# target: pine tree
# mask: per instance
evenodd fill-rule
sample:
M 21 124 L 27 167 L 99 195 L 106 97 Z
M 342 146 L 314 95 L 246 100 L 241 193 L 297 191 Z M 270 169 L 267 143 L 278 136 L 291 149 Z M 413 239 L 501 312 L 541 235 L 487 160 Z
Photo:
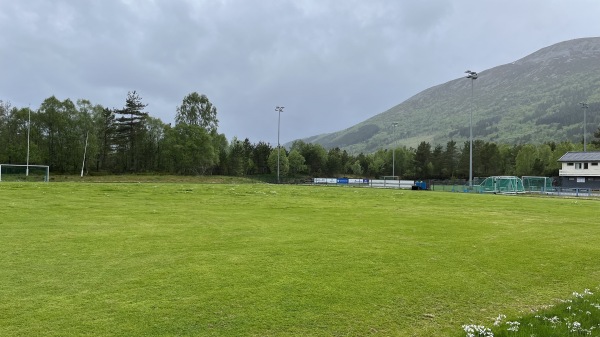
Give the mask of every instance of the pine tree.
M 121 167 L 123 171 L 138 171 L 138 157 L 137 148 L 138 140 L 143 139 L 143 135 L 145 131 L 145 125 L 148 113 L 143 111 L 147 104 L 143 104 L 141 99 L 137 93 L 134 91 L 128 93 L 125 108 L 114 111 L 117 117 L 115 119 L 115 139 L 117 150 L 121 160 Z

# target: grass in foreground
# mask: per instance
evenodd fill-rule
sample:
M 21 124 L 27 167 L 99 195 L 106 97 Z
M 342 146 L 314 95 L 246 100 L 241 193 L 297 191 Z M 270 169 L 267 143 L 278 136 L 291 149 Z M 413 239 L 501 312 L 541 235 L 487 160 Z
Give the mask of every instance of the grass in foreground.
M 512 320 L 501 314 L 497 317 L 491 327 L 471 324 L 462 326 L 468 337 L 552 337 L 575 336 L 600 336 L 600 295 L 596 292 L 585 289 L 582 293 L 574 292 L 572 298 L 516 319 Z
M 513 318 L 524 311 L 547 304 L 576 290 L 594 287 L 600 275 L 600 229 L 595 222 L 600 204 L 596 201 L 401 191 L 360 188 L 333 188 L 305 186 L 186 184 L 109 184 L 98 183 L 2 184 L 0 193 L 0 335 L 13 336 L 139 336 L 443 336 L 460 334 L 462 324 L 491 321 L 499 312 Z

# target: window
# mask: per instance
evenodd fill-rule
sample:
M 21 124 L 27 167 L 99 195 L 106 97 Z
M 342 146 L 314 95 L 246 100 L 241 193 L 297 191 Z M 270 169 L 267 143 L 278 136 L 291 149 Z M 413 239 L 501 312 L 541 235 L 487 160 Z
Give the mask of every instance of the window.
M 571 162 L 572 163 L 567 163 L 567 166 L 572 166 L 575 164 Z
M 591 163 L 591 166 L 598 166 L 598 164 L 596 161 L 595 163 Z
M 583 167 L 582 163 L 575 163 L 575 169 L 582 169 L 582 165 Z

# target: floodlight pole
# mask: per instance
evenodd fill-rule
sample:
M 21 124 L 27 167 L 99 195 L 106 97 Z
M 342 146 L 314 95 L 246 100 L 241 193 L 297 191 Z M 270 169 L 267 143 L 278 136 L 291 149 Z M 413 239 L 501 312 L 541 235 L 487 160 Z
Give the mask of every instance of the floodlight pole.
M 584 112 L 584 118 L 583 133 L 584 147 L 583 151 L 586 152 L 587 152 L 587 148 L 586 144 L 587 142 L 586 140 L 587 136 L 586 113 L 587 115 L 588 104 L 585 102 L 581 102 L 578 104 L 580 104 Z
M 278 113 L 278 122 L 277 145 L 278 149 L 277 156 L 277 182 L 279 185 L 280 181 L 280 115 L 284 108 L 283 106 L 276 106 L 275 111 L 279 112 Z
M 27 138 L 27 152 L 26 165 L 26 177 L 30 176 L 29 175 L 29 163 L 30 143 L 30 134 L 31 114 L 31 109 L 32 108 L 28 107 L 28 119 Z
M 471 109 L 469 123 L 470 140 L 469 151 L 470 151 L 469 156 L 469 187 L 473 188 L 473 139 L 472 124 L 474 105 L 474 82 L 478 77 L 478 73 L 473 71 L 468 70 L 464 72 L 467 74 L 466 78 L 471 80 L 472 93 L 471 98 Z
M 395 176 L 395 149 L 396 135 L 395 131 L 398 124 L 397 122 L 393 122 L 392 124 L 393 128 L 393 137 L 394 139 L 392 144 L 393 148 L 393 154 L 392 171 L 392 176 Z

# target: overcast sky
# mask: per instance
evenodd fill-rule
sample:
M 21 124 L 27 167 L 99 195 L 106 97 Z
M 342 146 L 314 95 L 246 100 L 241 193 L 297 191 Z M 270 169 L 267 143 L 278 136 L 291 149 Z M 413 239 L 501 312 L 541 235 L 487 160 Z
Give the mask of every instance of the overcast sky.
M 184 96 L 195 91 L 208 97 L 218 109 L 219 129 L 230 140 L 234 137 L 277 144 L 277 106 L 285 106 L 281 119 L 281 143 L 349 127 L 384 111 L 427 88 L 461 77 L 466 69 L 480 71 L 511 62 L 551 44 L 581 37 L 599 36 L 597 20 L 600 14 L 600 0 L 217 0 L 0 0 L 0 100 L 11 102 L 13 106 L 38 108 L 44 99 L 54 95 L 59 99 L 86 99 L 109 108 L 123 108 L 128 91 L 136 90 L 146 104 L 150 115 L 171 124 Z

